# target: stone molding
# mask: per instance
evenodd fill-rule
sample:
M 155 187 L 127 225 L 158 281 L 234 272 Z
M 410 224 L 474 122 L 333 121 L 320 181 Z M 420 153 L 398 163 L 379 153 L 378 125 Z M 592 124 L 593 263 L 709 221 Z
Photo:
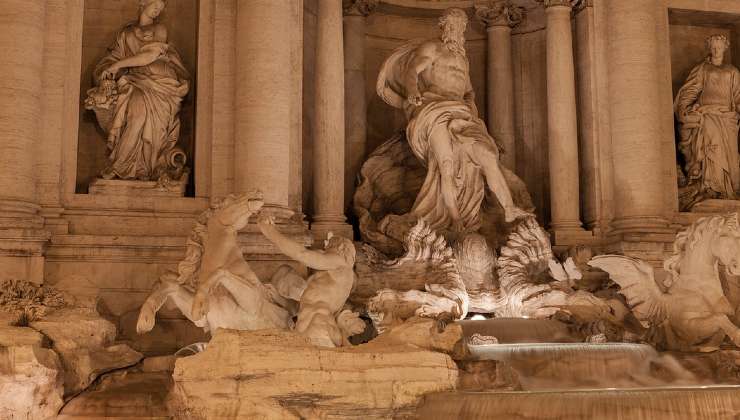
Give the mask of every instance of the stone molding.
M 375 10 L 379 3 L 379 0 L 342 0 L 343 11 L 344 15 L 355 16 L 361 16 L 366 17 L 372 13 Z
M 512 0 L 499 0 L 492 1 L 487 5 L 480 6 L 478 5 L 475 6 L 475 16 L 488 27 L 499 26 L 509 26 L 511 29 L 517 26 L 523 21 L 525 14 L 525 8 L 513 4 Z
M 584 5 L 588 2 L 584 0 L 535 0 L 538 2 L 543 4 L 545 8 L 560 6 L 568 7 L 576 9 L 581 7 L 581 5 Z

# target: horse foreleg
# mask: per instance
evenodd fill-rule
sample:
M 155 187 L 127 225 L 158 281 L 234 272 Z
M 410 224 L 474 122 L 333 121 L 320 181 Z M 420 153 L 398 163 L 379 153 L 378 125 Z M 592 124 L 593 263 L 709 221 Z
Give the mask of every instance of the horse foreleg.
M 191 312 L 191 316 L 196 320 L 200 320 L 204 318 L 208 310 L 208 299 L 213 289 L 220 283 L 226 272 L 225 270 L 219 269 L 212 273 L 199 284 L 193 299 Z
M 145 301 L 140 310 L 136 328 L 138 334 L 143 334 L 152 330 L 155 324 L 156 314 L 166 301 L 179 287 L 179 285 L 165 281 L 161 281 Z

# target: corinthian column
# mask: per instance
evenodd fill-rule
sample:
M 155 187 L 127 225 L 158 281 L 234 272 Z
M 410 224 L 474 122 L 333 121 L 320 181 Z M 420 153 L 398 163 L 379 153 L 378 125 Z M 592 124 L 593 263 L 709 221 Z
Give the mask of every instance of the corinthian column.
M 294 75 L 302 72 L 300 61 L 295 59 L 295 52 L 302 50 L 302 30 L 301 25 L 302 1 L 238 0 L 237 6 L 236 53 L 237 72 L 236 77 L 235 171 L 235 191 L 241 192 L 253 189 L 263 190 L 266 207 L 280 215 L 289 213 L 291 145 L 300 133 L 295 128 L 300 122 L 301 85 L 295 82 Z
M 380 0 L 343 0 L 344 16 L 344 66 L 345 88 L 345 134 L 346 138 L 345 181 L 345 193 L 344 202 L 346 208 L 351 201 L 356 177 L 365 159 L 366 154 L 367 112 L 365 69 L 365 52 L 366 18 L 375 8 Z
M 491 2 L 486 6 L 476 6 L 476 16 L 486 25 L 488 37 L 487 60 L 487 114 L 488 130 L 493 137 L 500 141 L 506 151 L 501 158 L 503 165 L 515 171 L 516 159 L 515 128 L 512 49 L 511 34 L 512 28 L 522 22 L 524 8 L 513 5 L 512 0 L 496 0 Z
M 39 282 L 43 280 L 43 248 L 49 236 L 42 230 L 43 220 L 38 215 L 40 208 L 37 201 L 34 151 L 40 141 L 43 122 L 42 91 L 43 58 L 46 14 L 46 0 L 8 0 L 3 2 L 0 14 L 0 55 L 4 58 L 0 70 L 0 278 L 18 278 Z
M 584 236 L 580 217 L 578 133 L 575 76 L 571 18 L 572 8 L 579 0 L 544 0 L 547 19 L 546 28 L 548 131 L 548 142 L 551 204 L 551 226 L 556 244 L 568 243 L 572 237 Z
M 663 81 L 659 72 L 659 43 L 656 33 L 660 17 L 658 7 L 640 0 L 604 1 L 606 7 L 608 40 L 608 67 L 611 125 L 612 151 L 615 179 L 615 216 L 614 227 L 623 230 L 649 231 L 654 228 L 666 228 L 668 223 L 664 218 L 666 210 L 664 178 L 661 149 L 664 135 L 661 129 L 661 97 L 659 87 Z
M 351 227 L 345 223 L 344 206 L 345 125 L 344 94 L 343 13 L 342 0 L 318 0 L 315 82 L 314 123 L 313 137 L 314 141 L 314 171 L 313 180 L 314 198 L 313 202 L 314 214 L 311 229 L 315 237 L 322 238 L 329 231 L 351 237 Z

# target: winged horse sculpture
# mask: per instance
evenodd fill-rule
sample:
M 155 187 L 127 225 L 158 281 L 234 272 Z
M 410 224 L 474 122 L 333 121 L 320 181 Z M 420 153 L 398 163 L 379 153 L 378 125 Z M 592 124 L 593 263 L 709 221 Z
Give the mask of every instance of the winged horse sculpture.
M 736 312 L 724 294 L 720 278 L 720 265 L 724 266 L 727 275 L 740 276 L 740 225 L 737 213 L 702 218 L 676 236 L 673 255 L 664 262 L 664 269 L 669 273 L 662 285 L 657 281 L 653 267 L 644 261 L 617 255 L 606 255 L 593 258 L 588 264 L 608 272 L 612 280 L 617 283 L 636 317 L 654 334 L 656 344 L 671 350 L 688 351 L 715 351 L 727 336 L 736 346 L 740 347 L 740 329 L 728 318 Z

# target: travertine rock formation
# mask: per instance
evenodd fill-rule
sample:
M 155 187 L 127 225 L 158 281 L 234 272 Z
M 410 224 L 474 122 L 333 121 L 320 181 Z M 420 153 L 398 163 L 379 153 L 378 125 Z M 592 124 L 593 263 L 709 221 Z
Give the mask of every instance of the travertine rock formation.
M 54 418 L 63 404 L 62 396 L 63 392 L 63 378 L 61 364 L 55 352 L 40 345 L 42 340 L 41 335 L 26 328 L 14 327 L 1 327 L 0 336 L 10 337 L 11 341 L 0 338 L 0 418 L 7 420 L 42 420 Z
M 143 356 L 124 344 L 114 344 L 116 336 L 116 328 L 114 324 L 102 318 L 93 310 L 74 308 L 65 308 L 50 313 L 45 317 L 30 324 L 32 328 L 39 331 L 52 341 L 52 348 L 60 357 L 64 371 L 64 381 L 65 395 L 74 394 L 86 388 L 101 374 L 113 370 L 133 365 L 139 362 Z
M 209 418 L 232 419 L 262 418 L 270 419 L 332 418 L 383 419 L 412 414 L 422 395 L 427 393 L 455 389 L 458 375 L 457 368 L 449 356 L 408 346 L 391 347 L 368 344 L 355 347 L 331 349 L 312 346 L 307 339 L 291 332 L 275 330 L 249 331 L 217 330 L 207 350 L 194 356 L 178 359 L 174 374 L 173 409 L 178 418 L 193 420 Z

